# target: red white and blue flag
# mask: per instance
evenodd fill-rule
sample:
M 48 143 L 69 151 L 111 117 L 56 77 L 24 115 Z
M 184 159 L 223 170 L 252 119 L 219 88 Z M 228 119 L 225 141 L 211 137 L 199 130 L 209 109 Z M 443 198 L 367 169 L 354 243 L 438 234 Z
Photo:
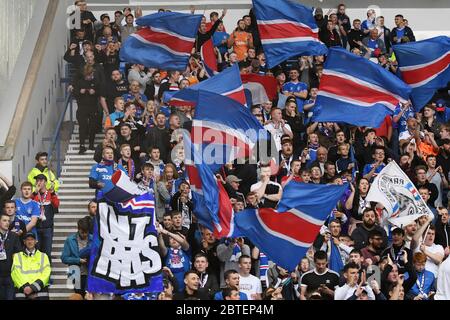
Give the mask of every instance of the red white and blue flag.
M 220 72 L 218 72 L 218 67 L 216 55 L 214 51 L 214 46 L 212 40 L 213 39 L 210 39 L 204 43 L 201 48 L 200 51 L 201 58 L 207 75 L 208 77 L 212 77 Z
M 416 111 L 420 111 L 430 100 L 438 89 L 446 87 L 450 79 L 450 37 L 443 36 L 420 41 L 396 45 L 393 46 L 402 79 L 412 87 L 411 100 Z
M 238 66 L 234 65 L 211 78 L 201 82 L 200 83 L 175 92 L 165 92 L 163 96 L 163 102 L 173 106 L 196 106 L 198 101 L 199 90 L 202 90 L 222 95 L 232 99 L 243 105 L 246 104 L 245 94 L 240 75 Z M 209 106 L 215 109 L 214 105 Z
M 277 210 L 269 208 L 249 209 L 236 213 L 235 218 L 235 223 L 244 236 L 248 237 L 252 243 L 268 256 L 270 260 L 292 272 L 303 257 L 316 238 L 322 226 L 334 207 L 347 188 L 347 186 L 306 184 L 292 181 L 285 186 L 282 198 Z
M 312 120 L 320 122 L 342 122 L 359 126 L 378 128 L 386 116 L 393 113 L 397 105 L 407 102 L 412 89 L 400 79 L 380 66 L 364 58 L 349 52 L 342 48 L 330 48 L 321 79 Z
M 323 55 L 327 53 L 327 48 L 319 39 L 319 30 L 315 21 L 312 8 L 303 5 L 289 0 L 282 0 L 278 1 L 268 0 L 253 0 L 253 7 L 263 48 L 267 61 L 268 67 L 272 68 L 291 57 L 301 55 Z
M 224 164 L 231 162 L 238 158 L 248 158 L 259 140 L 265 140 L 270 141 L 270 134 L 259 122 L 253 115 L 250 110 L 234 100 L 215 93 L 198 90 L 199 96 L 194 118 L 192 122 L 191 137 L 192 141 L 202 153 L 202 159 L 209 167 L 213 172 L 217 172 Z
M 143 28 L 129 36 L 120 51 L 120 60 L 130 63 L 137 63 L 149 67 L 160 68 L 166 70 L 185 70 L 188 64 L 189 59 L 195 40 L 202 16 L 196 15 L 173 12 L 159 12 L 136 19 L 136 23 Z

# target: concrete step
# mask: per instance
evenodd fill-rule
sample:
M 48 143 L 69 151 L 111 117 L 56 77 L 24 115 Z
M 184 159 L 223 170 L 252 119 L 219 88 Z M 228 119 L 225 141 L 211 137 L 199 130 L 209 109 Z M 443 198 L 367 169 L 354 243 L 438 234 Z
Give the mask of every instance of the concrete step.
M 65 235 L 66 238 L 68 234 L 69 235 L 70 235 L 74 233 L 78 232 L 78 231 L 77 227 L 73 227 L 71 228 L 65 227 L 67 228 L 55 228 L 54 230 L 54 234 L 63 237 Z
M 55 237 L 54 235 L 53 240 L 53 242 L 60 241 L 64 242 L 65 241 L 67 237 Z
M 66 160 L 65 162 L 65 166 L 77 166 L 75 167 L 81 166 L 85 166 L 90 165 L 90 167 L 94 164 L 96 163 L 92 158 L 90 159 L 86 159 L 80 160 L 82 159 Z
M 86 212 L 86 216 L 87 214 L 87 205 L 89 201 L 90 200 L 86 200 L 85 204 L 86 204 L 85 208 L 80 210 L 79 208 L 75 208 L 71 207 L 67 208 L 61 208 L 61 205 L 59 209 L 59 214 L 74 214 Z
M 62 173 L 62 176 L 65 177 L 88 177 L 90 172 L 89 170 L 79 171 L 67 171 Z
M 68 222 L 59 222 L 59 221 L 54 223 L 54 227 L 56 228 L 61 227 L 69 227 L 76 226 L 77 224 L 75 220 Z
M 82 190 L 72 189 L 68 187 L 67 188 L 65 184 L 65 188 L 64 188 L 58 192 L 58 196 L 66 195 L 79 194 L 95 194 L 95 191 L 96 190 L 87 188 L 88 189 Z M 59 198 L 61 199 L 60 196 Z
M 77 135 L 72 135 L 70 140 L 69 141 L 70 144 L 78 144 L 79 142 L 79 136 Z M 99 137 L 94 140 L 94 144 L 95 146 L 103 142 L 103 138 L 105 137 Z M 85 141 L 88 143 L 88 140 Z
M 65 189 L 69 189 L 72 188 L 77 189 L 84 188 L 89 189 L 89 184 L 88 180 L 86 183 L 77 183 L 69 181 L 70 182 L 62 183 L 60 185 L 60 190 L 61 188 Z M 93 188 L 92 191 L 93 189 L 95 193 L 95 191 Z
M 78 155 L 79 147 L 80 146 L 75 146 L 71 148 L 69 146 L 69 148 L 67 152 L 67 154 L 72 155 L 72 154 L 74 155 Z M 93 156 L 95 152 L 94 150 L 87 150 L 85 154 L 86 155 L 91 155 L 93 158 Z
M 69 219 L 77 221 L 80 219 L 81 219 L 88 215 L 86 214 L 81 214 L 81 213 L 78 215 L 72 215 L 66 214 L 68 215 L 61 214 L 55 215 L 54 220 L 56 221 Z
M 86 196 L 93 196 L 94 196 L 94 193 L 89 193 L 86 195 L 86 192 L 81 194 L 73 195 L 63 195 L 59 196 L 59 198 L 61 201 L 66 200 L 80 200 L 85 199 Z
M 86 154 L 82 155 L 75 154 L 77 155 L 67 155 L 65 158 L 66 161 L 81 160 L 92 160 L 93 158 L 94 157 L 90 154 Z
M 71 294 L 63 292 L 49 292 L 49 296 L 51 300 L 67 300 Z

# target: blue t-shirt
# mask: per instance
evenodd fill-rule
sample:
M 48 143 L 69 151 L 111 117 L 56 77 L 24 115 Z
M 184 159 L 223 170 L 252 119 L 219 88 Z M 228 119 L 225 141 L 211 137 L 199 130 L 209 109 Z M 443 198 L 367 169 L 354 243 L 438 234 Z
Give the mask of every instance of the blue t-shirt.
M 299 93 L 303 91 L 308 91 L 308 85 L 302 82 L 295 83 L 293 82 L 288 82 L 283 85 L 282 92 L 286 91 L 292 93 Z M 304 101 L 306 100 L 297 97 L 296 99 L 298 111 L 303 113 L 303 109 Z
M 224 292 L 220 291 L 216 293 L 214 297 L 214 300 L 224 300 L 223 297 L 223 293 Z M 240 300 L 248 300 L 248 298 L 246 294 L 242 292 L 239 292 Z
M 226 53 L 228 49 L 227 44 L 222 44 L 221 42 L 228 39 L 230 35 L 228 33 L 224 32 L 216 31 L 213 35 L 213 45 L 219 49 L 219 51 L 222 55 Z
M 400 29 L 398 28 L 396 29 L 397 39 L 397 43 L 401 43 L 401 39 L 402 39 L 405 33 L 405 28 Z
M 113 126 L 117 125 L 115 124 L 116 120 L 117 120 L 124 117 L 124 112 L 116 111 L 115 112 L 110 114 L 111 125 Z
M 39 218 L 40 214 L 40 207 L 38 203 L 36 201 L 32 200 L 26 203 L 22 202 L 22 199 L 15 199 L 16 207 L 16 215 L 15 219 L 24 222 L 25 225 L 28 225 L 31 221 L 32 217 L 36 217 Z M 36 227 L 34 227 L 31 231 L 35 234 L 37 234 L 36 231 Z
M 374 165 L 374 163 L 370 164 L 366 164 L 363 169 L 363 173 L 362 174 L 363 176 L 367 174 L 373 169 Z M 372 182 L 374 178 L 375 178 L 377 174 L 379 174 L 386 165 L 383 162 L 381 165 L 377 167 L 375 171 L 375 175 L 370 179 L 370 182 Z
M 106 184 L 102 189 L 96 191 L 96 198 L 99 199 L 103 198 L 103 194 L 105 194 L 111 190 L 114 186 L 111 180 L 113 174 L 115 170 L 120 169 L 126 172 L 126 171 L 120 164 L 118 165 L 115 164 L 114 166 L 110 165 L 109 166 L 101 163 L 99 163 L 92 166 L 89 177 L 97 181 Z
M 188 253 L 181 249 L 177 249 L 169 248 L 167 254 L 165 261 L 165 265 L 171 270 L 179 285 L 179 291 L 182 292 L 185 287 L 184 280 L 184 276 L 185 272 L 189 271 L 191 267 L 190 257 Z
M 410 290 L 408 293 L 412 294 L 415 296 L 419 295 L 424 293 L 428 295 L 430 291 L 434 291 L 434 283 L 435 277 L 433 273 L 427 270 L 422 271 L 424 272 L 417 272 L 417 279 L 414 285 Z M 409 279 L 409 275 L 407 271 L 405 274 L 405 280 Z M 419 290 L 419 287 L 417 283 L 419 283 L 421 287 L 422 287 L 422 292 Z M 423 288 L 422 286 L 422 282 L 423 284 Z
M 125 103 L 129 102 L 130 101 L 134 101 L 136 100 L 135 96 L 129 93 L 125 94 L 121 97 L 123 98 Z M 144 111 L 144 109 L 138 106 L 136 106 L 136 116 L 137 118 L 141 118 Z M 148 100 L 146 96 L 142 94 L 140 94 L 140 99 L 146 104 Z
M 407 120 L 414 117 L 414 112 L 412 108 L 411 109 L 411 105 L 402 115 L 399 120 L 397 124 L 399 129 L 399 133 L 403 132 L 407 130 Z M 394 111 L 394 117 L 401 113 L 401 106 L 399 105 L 397 105 L 395 110 Z

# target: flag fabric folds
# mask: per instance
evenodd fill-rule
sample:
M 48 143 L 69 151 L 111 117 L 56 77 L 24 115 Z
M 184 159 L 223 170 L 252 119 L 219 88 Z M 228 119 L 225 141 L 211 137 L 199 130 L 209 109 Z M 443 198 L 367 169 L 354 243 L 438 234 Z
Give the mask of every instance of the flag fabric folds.
M 420 195 L 417 189 L 408 177 L 402 170 L 395 161 L 391 161 L 377 176 L 374 180 L 365 201 L 371 201 L 381 203 L 388 214 L 383 220 L 386 225 L 386 220 L 392 224 L 401 227 L 407 225 L 424 215 L 434 216 Z
M 157 239 L 157 232 L 155 226 L 155 200 L 153 194 L 147 192 L 133 197 L 125 202 L 99 202 L 97 215 L 94 221 L 94 234 L 89 263 L 87 290 L 93 293 L 112 293 L 117 294 L 161 292 L 163 288 L 161 269 L 162 265 Z
M 199 90 L 199 97 L 194 118 L 192 122 L 191 137 L 192 143 L 201 147 L 202 159 L 214 173 L 218 171 L 221 166 L 238 158 L 250 157 L 255 146 L 259 140 L 266 140 L 270 141 L 270 135 L 252 114 L 250 110 L 234 100 L 214 93 Z
M 356 55 L 342 48 L 331 48 L 324 66 L 323 76 L 321 78 L 314 114 L 312 120 L 320 122 L 343 122 L 359 126 L 365 126 L 377 128 L 388 114 L 392 114 L 399 103 L 407 103 L 412 89 L 397 77 L 380 66 L 362 57 Z
M 252 105 L 262 104 L 269 100 L 273 100 L 277 95 L 277 84 L 276 79 L 272 76 L 261 75 L 255 74 L 242 74 L 241 77 L 244 88 L 250 90 L 252 97 Z
M 218 74 L 218 70 L 217 59 L 214 50 L 214 46 L 212 40 L 213 39 L 210 39 L 204 43 L 200 49 L 200 53 L 203 64 L 205 68 L 206 73 L 208 77 L 212 77 L 217 74 Z
M 149 67 L 160 68 L 166 70 L 185 70 L 187 66 L 192 49 L 194 45 L 195 39 L 202 17 L 201 15 L 196 15 L 173 12 L 161 12 L 148 15 L 137 19 L 136 23 L 143 28 L 130 36 L 125 42 L 120 52 L 120 60 L 130 63 L 137 63 Z
M 257 22 L 258 29 L 266 58 L 268 67 L 272 68 L 291 57 L 301 55 L 323 55 L 327 53 L 327 48 L 319 39 L 319 29 L 315 21 L 312 8 L 303 5 L 289 0 L 274 1 L 272 0 L 253 0 L 253 7 Z
M 246 100 L 244 90 L 240 76 L 238 66 L 234 65 L 211 78 L 201 82 L 198 84 L 191 86 L 179 91 L 165 91 L 163 97 L 163 102 L 173 106 L 195 106 L 198 101 L 198 91 L 202 90 L 219 94 L 235 100 L 245 106 Z
M 441 36 L 419 41 L 396 45 L 392 46 L 398 62 L 401 78 L 412 87 L 411 99 L 414 107 L 417 112 L 421 110 L 429 101 L 437 90 L 446 86 L 450 79 L 450 37 L 445 36 Z
M 307 184 L 290 181 L 285 187 L 281 201 L 277 210 L 269 208 L 249 209 L 236 213 L 235 218 L 235 223 L 242 233 L 248 238 L 275 263 L 291 271 L 305 255 L 308 249 L 312 245 L 324 222 L 348 186 Z

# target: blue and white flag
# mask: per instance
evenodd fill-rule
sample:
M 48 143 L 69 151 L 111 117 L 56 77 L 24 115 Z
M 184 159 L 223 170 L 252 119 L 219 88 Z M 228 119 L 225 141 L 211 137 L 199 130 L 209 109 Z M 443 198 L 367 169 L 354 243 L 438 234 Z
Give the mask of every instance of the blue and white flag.
M 98 203 L 98 210 L 94 226 L 94 234 L 89 264 L 89 270 L 87 290 L 94 293 L 112 293 L 116 294 L 137 293 L 151 293 L 163 291 L 162 274 L 161 275 L 162 264 L 157 239 L 157 231 L 155 227 L 155 201 L 152 193 L 144 193 L 122 203 L 102 202 Z
M 378 128 L 386 116 L 393 113 L 397 105 L 407 102 L 412 89 L 400 79 L 380 66 L 362 57 L 356 55 L 342 48 L 335 47 L 330 49 L 324 68 L 315 105 L 315 110 L 312 120 L 319 122 L 342 122 L 359 126 Z
M 247 209 L 235 214 L 235 223 L 243 234 L 275 263 L 292 272 L 299 262 L 305 255 L 308 249 L 313 243 L 326 219 L 348 186 L 307 184 L 291 181 L 286 185 L 277 210 L 269 208 Z
M 450 37 L 444 36 L 437 37 L 420 41 L 396 45 L 392 46 L 398 62 L 400 73 L 403 80 L 412 87 L 411 99 L 416 112 L 420 111 L 430 100 L 438 89 L 446 87 L 450 79 Z
M 194 45 L 195 39 L 202 17 L 201 15 L 196 15 L 173 12 L 161 12 L 148 15 L 137 19 L 136 23 L 143 28 L 132 34 L 128 37 L 120 51 L 120 60 L 130 63 L 137 63 L 149 67 L 160 68 L 166 70 L 185 70 L 187 66 L 192 49 Z
M 424 200 L 420 195 L 417 189 L 408 177 L 398 165 L 395 161 L 391 161 L 376 177 L 371 186 L 365 201 L 377 202 L 383 205 L 387 215 L 381 218 L 383 225 L 389 222 L 395 226 L 402 227 L 412 223 L 420 217 L 425 215 L 434 216 Z
M 319 29 L 315 21 L 312 8 L 303 5 L 289 0 L 253 0 L 253 7 L 263 48 L 266 58 L 268 67 L 272 68 L 291 57 L 301 55 L 323 55 L 327 53 L 327 48 L 319 39 Z

